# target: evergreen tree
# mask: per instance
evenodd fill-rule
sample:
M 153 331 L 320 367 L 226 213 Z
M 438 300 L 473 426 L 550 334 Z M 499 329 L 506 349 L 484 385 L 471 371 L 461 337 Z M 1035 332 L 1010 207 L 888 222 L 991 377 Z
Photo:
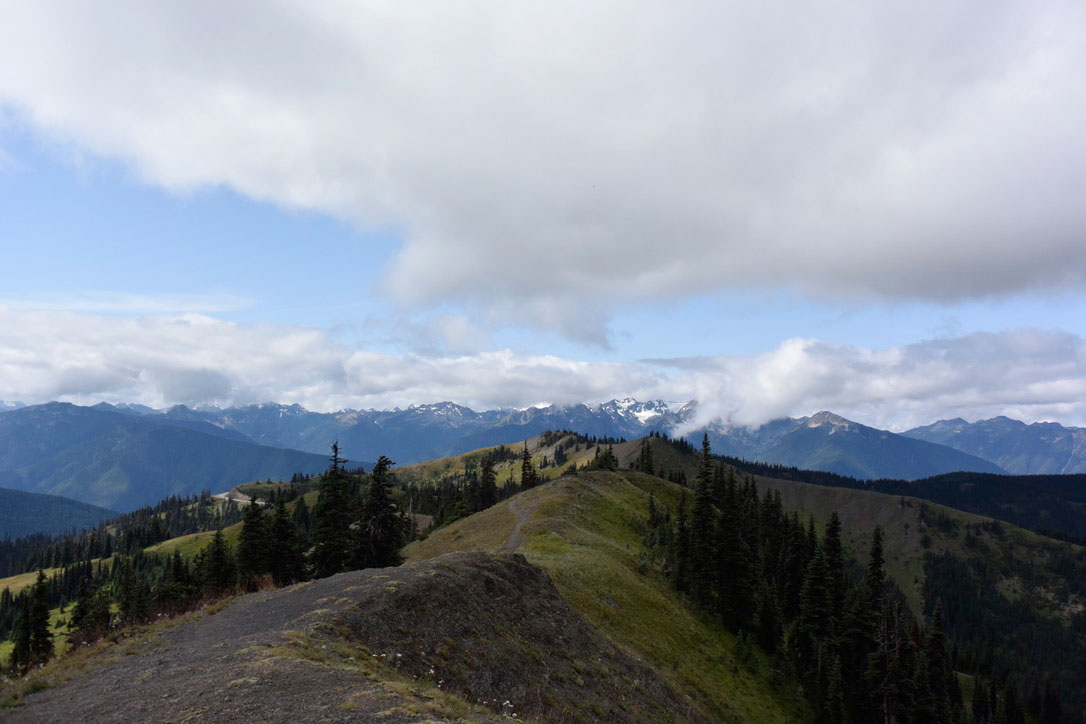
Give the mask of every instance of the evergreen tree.
M 674 538 L 674 548 L 672 552 L 673 565 L 671 567 L 673 584 L 680 593 L 689 591 L 690 549 L 689 530 L 687 522 L 687 491 L 683 489 L 680 496 L 677 514 L 676 534 Z
M 30 651 L 32 663 L 42 663 L 53 657 L 53 636 L 49 629 L 49 614 L 48 585 L 43 571 L 39 570 L 31 595 L 30 622 Z
M 636 466 L 637 471 L 650 475 L 655 475 L 655 467 L 653 461 L 652 447 L 648 439 L 643 439 L 641 443 L 638 460 Z
M 527 489 L 536 486 L 539 482 L 537 473 L 533 463 L 531 455 L 528 449 L 527 442 L 524 445 L 521 458 L 521 482 L 522 488 Z
M 794 648 L 798 661 L 801 676 L 811 683 L 815 682 L 818 672 L 818 655 L 821 648 L 822 638 L 830 632 L 831 606 L 829 583 L 829 574 L 824 553 L 820 548 L 816 553 L 808 569 L 801 592 L 799 613 L 794 634 Z
M 168 613 L 175 613 L 185 610 L 191 603 L 196 593 L 196 586 L 189 568 L 181 555 L 179 550 L 175 549 L 170 560 L 170 564 L 165 577 L 155 588 L 153 597 L 157 608 Z
M 406 542 L 409 522 L 398 511 L 391 497 L 390 467 L 395 464 L 382 454 L 376 463 L 370 477 L 370 483 L 362 510 L 362 517 L 359 524 L 354 559 L 359 568 L 398 566 L 402 561 L 401 548 Z
M 16 628 L 13 648 L 9 661 L 13 670 L 24 673 L 31 667 L 48 661 L 53 655 L 53 638 L 49 626 L 48 586 L 43 570 L 39 569 L 36 582 L 24 597 L 24 603 Z
M 237 583 L 237 569 L 236 562 L 223 534 L 222 529 L 218 529 L 215 534 L 210 544 L 197 555 L 195 564 L 201 583 L 202 589 L 214 595 L 220 594 L 233 589 Z
M 350 527 L 354 520 L 355 507 L 350 494 L 350 484 L 345 473 L 340 466 L 338 442 L 333 444 L 332 464 L 320 482 L 318 498 L 313 510 L 311 535 L 313 544 L 312 561 L 314 575 L 319 578 L 330 576 L 348 569 L 353 541 Z
M 841 539 L 841 523 L 836 510 L 834 510 L 827 525 L 822 544 L 823 555 L 827 566 L 831 618 L 836 626 L 844 607 L 845 594 L 844 555 Z
M 494 468 L 494 461 L 489 455 L 485 455 L 481 462 L 478 480 L 478 498 L 475 502 L 475 511 L 484 510 L 494 505 L 498 500 L 497 478 Z
M 271 564 L 269 546 L 271 542 L 267 523 L 261 507 L 254 498 L 246 508 L 242 526 L 238 539 L 237 558 L 239 577 L 243 585 L 248 586 L 270 571 Z
M 309 507 L 307 504 L 304 496 L 299 496 L 292 515 L 293 522 L 299 531 L 304 536 L 309 536 L 311 524 Z
M 21 674 L 26 672 L 30 667 L 32 662 L 31 647 L 32 624 L 31 619 L 31 603 L 25 597 L 18 617 L 16 621 L 13 640 L 13 648 L 9 656 L 9 664 L 12 670 Z
M 121 576 L 117 593 L 117 602 L 121 617 L 125 624 L 132 624 L 144 622 L 150 616 L 150 592 L 146 578 L 134 569 L 132 559 L 122 561 Z
M 86 644 L 98 639 L 109 629 L 110 621 L 110 598 L 107 591 L 101 587 L 97 587 L 86 581 L 81 588 L 71 616 L 71 630 L 70 640 L 73 645 Z
M 712 481 L 712 462 L 707 434 L 703 436 L 701 462 L 698 473 L 691 522 L 691 563 L 690 572 L 691 592 L 699 605 L 709 607 L 713 605 L 713 596 L 718 577 L 716 561 L 716 544 L 714 526 L 714 513 L 710 486 Z
M 301 539 L 296 526 L 287 511 L 285 500 L 281 497 L 277 502 L 274 515 L 270 521 L 269 540 L 269 571 L 277 585 L 282 586 L 294 583 L 304 579 L 304 559 Z
M 739 534 L 739 526 L 735 523 L 734 515 L 726 513 L 721 516 L 721 522 L 716 526 L 715 541 L 715 559 L 714 584 L 716 610 L 726 625 L 734 631 L 749 627 L 754 614 L 755 596 L 755 577 L 751 550 Z
M 885 578 L 881 526 L 875 526 L 873 533 L 867 568 L 866 583 L 869 608 L 873 611 L 881 610 L 885 589 Z

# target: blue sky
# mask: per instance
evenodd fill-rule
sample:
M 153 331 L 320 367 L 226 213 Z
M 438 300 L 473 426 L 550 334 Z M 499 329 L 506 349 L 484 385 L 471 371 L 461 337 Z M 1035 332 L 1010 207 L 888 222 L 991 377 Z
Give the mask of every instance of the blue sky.
M 727 5 L 693 2 L 661 17 L 653 4 L 559 10 L 544 4 L 444 8 L 442 23 L 420 23 L 413 10 L 280 5 L 263 12 L 116 7 L 105 24 L 47 7 L 20 9 L 0 38 L 0 241 L 5 271 L 0 297 L 0 399 L 236 404 L 273 399 L 319 408 L 404 405 L 449 398 L 474 406 L 527 405 L 626 396 L 697 399 L 705 417 L 746 424 L 828 408 L 867 422 L 899 427 L 947 416 L 1009 415 L 1086 424 L 1086 214 L 1081 205 L 1086 101 L 1077 77 L 1083 12 L 1068 3 L 995 4 L 990 23 L 942 44 L 970 3 L 896 11 L 831 5 L 806 28 Z M 198 31 L 210 23 L 231 31 L 209 36 Z

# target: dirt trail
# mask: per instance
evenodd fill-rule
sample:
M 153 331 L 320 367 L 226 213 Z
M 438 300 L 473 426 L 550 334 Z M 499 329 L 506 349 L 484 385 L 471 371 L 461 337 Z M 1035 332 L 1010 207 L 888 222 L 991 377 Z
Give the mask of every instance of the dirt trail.
M 516 517 L 516 523 L 507 540 L 502 552 L 508 553 L 515 552 L 518 548 L 522 540 L 522 527 L 529 519 L 533 510 L 524 510 L 515 496 L 508 501 L 507 507 Z
M 372 679 L 356 672 L 273 655 L 273 647 L 283 645 L 285 632 L 311 630 L 316 623 L 336 619 L 355 602 L 361 591 L 382 589 L 388 576 L 378 569 L 346 573 L 290 588 L 244 595 L 221 611 L 163 632 L 157 641 L 138 650 L 119 648 L 118 659 L 98 666 L 64 684 L 27 697 L 26 704 L 6 714 L 5 722 L 87 721 L 92 722 L 318 722 L 379 721 L 391 723 L 424 721 L 431 722 L 444 719 L 406 711 L 404 697 Z

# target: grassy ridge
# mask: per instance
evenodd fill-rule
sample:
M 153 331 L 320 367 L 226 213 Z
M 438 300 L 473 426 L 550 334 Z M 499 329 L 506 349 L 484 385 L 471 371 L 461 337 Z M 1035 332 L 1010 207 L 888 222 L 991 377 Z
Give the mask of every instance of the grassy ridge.
M 791 722 L 809 718 L 800 701 L 788 701 L 782 689 L 771 685 L 767 662 L 758 658 L 744 661 L 733 636 L 709 618 L 696 614 L 683 603 L 658 574 L 641 565 L 644 549 L 639 526 L 647 511 L 648 489 L 653 488 L 660 499 L 677 499 L 679 488 L 649 476 L 600 472 L 565 478 L 522 493 L 512 503 L 528 517 L 518 551 L 547 571 L 565 600 L 617 643 L 658 670 L 675 690 L 687 696 L 713 720 L 740 722 Z M 420 560 L 456 550 L 501 551 L 517 521 L 506 502 L 437 531 L 426 540 L 412 544 L 406 551 L 409 560 Z

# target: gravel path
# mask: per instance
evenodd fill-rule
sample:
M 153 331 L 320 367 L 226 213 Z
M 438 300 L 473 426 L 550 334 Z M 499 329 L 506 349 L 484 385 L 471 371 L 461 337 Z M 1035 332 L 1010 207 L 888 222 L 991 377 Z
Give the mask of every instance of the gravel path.
M 221 611 L 168 630 L 143 650 L 87 671 L 67 683 L 28 697 L 25 705 L 9 713 L 4 721 L 21 722 L 87 721 L 92 722 L 327 722 L 372 721 L 391 722 L 446 721 L 440 718 L 412 713 L 400 708 L 407 702 L 400 694 L 357 672 L 296 659 L 270 657 L 269 648 L 283 644 L 285 631 L 298 631 L 335 617 L 355 601 L 351 591 L 385 585 L 380 570 L 346 573 L 293 587 L 241 596 Z

